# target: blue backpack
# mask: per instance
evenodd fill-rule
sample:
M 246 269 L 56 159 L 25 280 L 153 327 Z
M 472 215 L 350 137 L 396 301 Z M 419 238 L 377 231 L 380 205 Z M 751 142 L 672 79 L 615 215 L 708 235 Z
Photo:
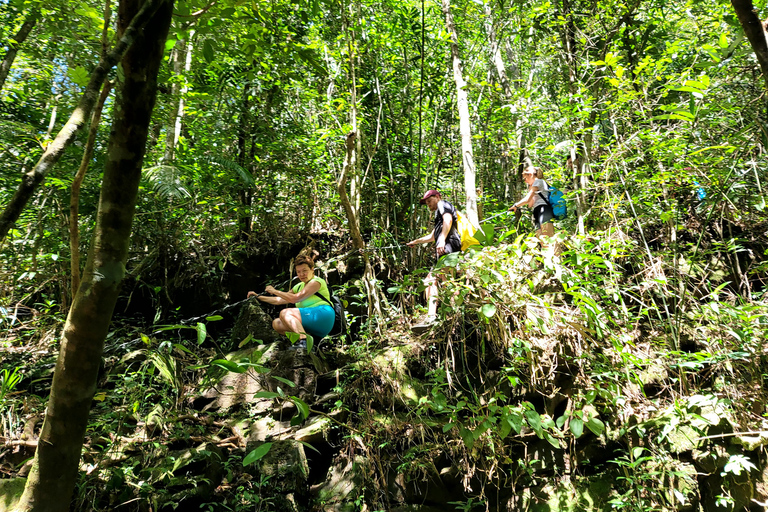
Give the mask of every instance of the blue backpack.
M 567 216 L 567 207 L 563 193 L 561 190 L 553 186 L 549 186 L 549 191 L 548 198 L 545 198 L 542 192 L 538 192 L 541 198 L 548 202 L 553 211 L 555 218 L 559 220 L 564 220 Z

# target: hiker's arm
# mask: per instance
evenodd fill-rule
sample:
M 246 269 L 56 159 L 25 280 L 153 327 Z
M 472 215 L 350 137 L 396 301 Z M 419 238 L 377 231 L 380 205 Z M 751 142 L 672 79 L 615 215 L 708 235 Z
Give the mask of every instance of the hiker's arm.
M 271 286 L 268 286 L 265 291 L 272 294 L 277 298 L 280 298 L 286 302 L 282 303 L 296 303 L 301 301 L 318 292 L 321 286 L 321 284 L 317 281 L 311 281 L 298 294 L 291 291 L 285 292 L 280 291 Z
M 536 192 L 537 188 L 535 187 L 531 187 L 523 198 L 512 205 L 509 209 L 509 211 L 515 211 L 518 207 L 526 205 L 530 205 L 530 202 Z
M 282 305 L 289 303 L 282 298 L 274 296 L 266 296 L 260 295 L 256 297 L 261 301 L 269 304 L 276 305 Z
M 445 252 L 445 246 L 448 234 L 449 234 L 453 223 L 453 217 L 451 213 L 446 212 L 442 215 L 443 219 L 442 230 L 437 241 L 436 249 L 438 256 L 442 256 Z
M 432 230 L 430 233 L 424 236 L 406 243 L 406 245 L 411 246 L 411 247 L 418 244 L 422 244 L 430 242 L 434 240 L 434 233 Z

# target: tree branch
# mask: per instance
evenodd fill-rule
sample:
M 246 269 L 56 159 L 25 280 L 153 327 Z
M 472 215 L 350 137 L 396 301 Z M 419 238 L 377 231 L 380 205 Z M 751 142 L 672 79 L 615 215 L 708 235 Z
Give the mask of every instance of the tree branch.
M 5 238 L 38 187 L 72 142 L 90 117 L 99 96 L 100 89 L 110 70 L 119 62 L 142 28 L 166 0 L 148 0 L 134 17 L 116 45 L 99 63 L 91 74 L 90 80 L 77 106 L 65 125 L 46 149 L 34 168 L 24 175 L 18 189 L 0 217 L 0 242 Z

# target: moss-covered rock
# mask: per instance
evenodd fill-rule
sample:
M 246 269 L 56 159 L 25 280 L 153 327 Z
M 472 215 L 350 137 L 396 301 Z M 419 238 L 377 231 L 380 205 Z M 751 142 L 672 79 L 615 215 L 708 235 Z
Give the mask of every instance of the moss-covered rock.
M 10 512 L 18 503 L 23 493 L 26 482 L 26 478 L 14 478 L 10 479 L 0 479 L 0 512 Z

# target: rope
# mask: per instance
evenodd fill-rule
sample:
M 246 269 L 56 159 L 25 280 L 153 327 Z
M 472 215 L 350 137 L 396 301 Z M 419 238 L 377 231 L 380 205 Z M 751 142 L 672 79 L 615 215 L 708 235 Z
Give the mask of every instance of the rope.
M 254 296 L 242 300 L 235 303 L 226 305 L 223 307 L 205 314 L 183 320 L 171 327 L 185 327 L 206 318 L 215 316 L 228 310 L 239 306 L 243 304 L 266 294 L 266 292 L 262 292 Z M 138 337 L 117 345 L 110 347 L 105 347 L 105 353 L 111 353 L 137 344 L 142 341 L 142 337 Z M 150 333 L 149 336 L 154 336 L 170 329 L 168 325 Z M 286 280 L 278 284 L 275 288 L 281 288 L 291 282 L 295 277 Z

